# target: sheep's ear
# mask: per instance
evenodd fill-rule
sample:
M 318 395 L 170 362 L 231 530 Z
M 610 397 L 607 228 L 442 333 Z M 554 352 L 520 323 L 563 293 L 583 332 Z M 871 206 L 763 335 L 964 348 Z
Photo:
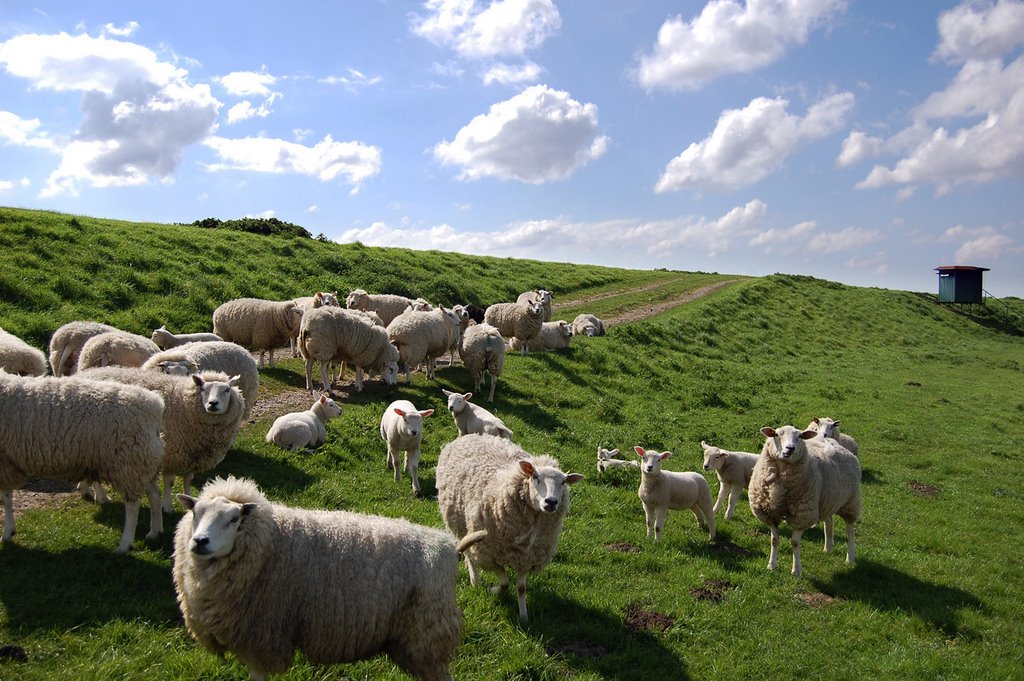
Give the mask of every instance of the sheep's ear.
M 258 503 L 248 502 L 242 504 L 241 512 L 243 516 L 247 516 L 257 509 Z
M 176 496 L 178 500 L 182 507 L 190 511 L 194 510 L 196 504 L 198 500 L 197 498 L 184 494 L 179 493 Z
M 167 331 L 165 323 L 164 325 L 160 325 L 162 326 L 157 330 L 163 331 Z
M 710 445 L 707 444 L 705 440 L 704 442 L 703 439 L 700 444 L 704 450 L 710 449 Z
M 234 376 L 233 376 L 229 379 L 228 384 L 232 387 L 236 387 L 239 385 L 240 379 L 240 375 L 236 375 Z
M 462 395 L 463 398 L 467 401 L 468 401 L 472 398 L 473 394 L 472 392 L 467 392 Z
M 404 418 L 406 416 L 406 412 L 400 408 L 394 408 L 393 411 L 398 415 Z
M 449 396 L 449 397 L 457 393 L 452 392 L 445 389 L 442 389 L 442 391 L 445 396 Z
M 673 455 L 671 451 L 666 451 L 662 453 L 661 452 L 660 459 L 663 460 L 669 458 Z
M 602 447 L 598 446 L 597 449 L 597 453 L 599 457 L 602 453 L 602 452 L 607 451 Z
M 639 446 L 635 446 L 634 449 L 637 455 L 642 458 L 646 455 L 646 451 L 643 447 Z
M 204 380 L 202 378 L 199 374 L 193 373 L 191 377 L 198 388 L 202 388 L 204 384 Z
M 581 481 L 585 478 L 582 474 L 575 473 L 571 473 L 566 476 L 565 482 L 571 485 Z
M 812 422 L 818 425 L 820 425 L 820 421 L 818 417 L 813 417 L 812 420 Z
M 419 413 L 421 417 L 427 417 L 431 416 L 434 412 L 434 409 L 429 409 L 425 410 L 420 410 Z
M 619 449 L 615 449 L 608 452 L 608 453 L 610 457 L 613 457 L 619 454 Z
M 819 434 L 817 431 L 808 429 L 804 431 L 799 435 L 800 439 L 805 439 L 803 440 L 811 439 L 815 437 Z
M 767 437 L 772 438 L 776 437 L 777 433 L 773 428 L 767 427 L 763 427 L 760 431 L 763 435 Z
M 840 425 L 840 421 L 839 420 L 835 420 L 833 423 L 834 428 L 835 427 L 837 427 Z
M 523 472 L 527 475 L 534 475 L 535 469 L 531 462 L 523 460 L 519 462 L 520 467 Z
M 327 400 L 327 399 L 326 395 L 322 394 L 321 395 L 318 402 L 321 404 L 326 404 Z

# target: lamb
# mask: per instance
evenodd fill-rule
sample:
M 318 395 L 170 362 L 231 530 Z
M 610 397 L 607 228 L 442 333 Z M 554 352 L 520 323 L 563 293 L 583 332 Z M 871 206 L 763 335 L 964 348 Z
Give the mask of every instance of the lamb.
M 326 422 L 342 413 L 341 407 L 326 395 L 321 395 L 313 404 L 309 410 L 284 414 L 275 420 L 265 437 L 266 442 L 291 451 L 306 448 L 316 448 L 326 441 Z
M 81 371 L 89 368 L 110 366 L 139 367 L 149 358 L 161 350 L 156 343 L 146 337 L 122 331 L 112 331 L 99 334 L 88 339 L 82 347 L 76 371 Z
M 571 327 L 574 335 L 584 335 L 590 337 L 605 335 L 605 329 L 602 320 L 591 314 L 579 314 L 573 321 Z
M 833 548 L 833 515 L 838 514 L 846 521 L 848 542 L 846 563 L 854 563 L 856 524 L 861 515 L 861 471 L 857 457 L 833 440 L 820 439 L 814 430 L 802 430 L 786 425 L 779 428 L 761 428 L 766 440 L 753 472 L 748 492 L 751 509 L 755 516 L 771 527 L 771 547 L 768 570 L 777 569 L 780 523 L 785 519 L 792 529 L 791 542 L 793 549 L 792 575 L 800 576 L 801 568 L 799 547 L 803 531 L 824 520 L 825 532 L 825 553 Z
M 434 414 L 434 409 L 419 410 L 408 400 L 397 400 L 388 405 L 381 418 L 380 433 L 387 447 L 387 466 L 394 471 L 395 483 L 399 482 L 402 469 L 411 476 L 413 494 L 420 495 L 420 485 L 418 477 L 418 467 L 423 429 L 422 419 Z M 405 461 L 401 469 L 398 464 L 398 454 L 405 451 Z
M 754 466 L 758 459 L 758 454 L 726 450 L 708 445 L 705 441 L 701 441 L 701 445 L 704 451 L 703 468 L 706 471 L 714 470 L 720 482 L 719 494 L 712 510 L 716 515 L 727 495 L 728 503 L 725 518 L 732 519 L 734 515 L 735 504 L 742 491 L 748 487 Z
M 460 323 L 459 318 L 441 305 L 435 311 L 427 312 L 407 311 L 390 322 L 387 328 L 387 334 L 390 341 L 399 350 L 400 364 L 404 366 L 407 384 L 411 383 L 411 370 L 423 362 L 427 363 L 427 378 L 434 380 L 436 358 L 446 353 L 454 340 L 458 338 Z
M 307 310 L 323 306 L 340 306 L 337 296 L 337 291 L 331 292 L 318 291 L 312 296 L 299 297 L 294 299 L 295 304 L 301 307 L 304 313 Z M 296 359 L 299 355 L 298 346 L 298 331 L 296 331 L 296 335 L 289 340 L 291 352 L 291 356 Z
M 314 360 L 319 363 L 321 379 L 325 392 L 330 392 L 328 362 L 349 362 L 356 367 L 356 390 L 361 391 L 363 387 L 363 369 L 379 370 L 387 385 L 392 386 L 396 383 L 399 355 L 398 349 L 390 343 L 385 329 L 368 322 L 365 317 L 353 311 L 335 307 L 319 307 L 304 314 L 299 333 L 299 349 L 306 362 L 306 389 L 312 392 L 312 367 Z
M 42 351 L 30 345 L 20 338 L 0 328 L 0 369 L 14 375 L 31 376 L 41 376 L 47 373 L 46 357 Z
M 200 333 L 174 334 L 167 330 L 166 325 L 163 325 L 152 332 L 151 339 L 161 350 L 165 350 L 183 345 L 189 343 L 223 341 L 221 337 L 213 333 Z
M 246 404 L 243 418 L 248 419 L 256 402 L 259 385 L 259 374 L 256 361 L 246 349 L 234 343 L 223 341 L 207 341 L 190 343 L 155 354 L 142 365 L 143 369 L 159 370 L 164 373 L 185 376 L 202 371 L 219 371 L 231 376 L 239 375 L 239 388 Z
M 163 520 L 158 508 L 160 501 L 155 479 L 164 456 L 164 444 L 160 436 L 165 404 L 159 395 L 139 387 L 110 384 L 79 378 L 23 378 L 0 371 L 0 495 L 4 508 L 4 542 L 10 542 L 14 534 L 13 491 L 34 476 L 73 480 L 89 477 L 109 483 L 124 497 L 125 521 L 117 553 L 126 554 L 133 542 L 143 493 L 147 494 L 151 508 L 148 541 L 157 538 L 163 530 Z
M 619 449 L 609 450 L 602 447 L 597 447 L 597 471 L 604 472 L 611 468 L 617 468 L 632 467 L 639 468 L 641 464 L 637 461 L 617 459 L 613 458 L 619 454 Z
M 671 456 L 671 452 L 658 452 L 637 445 L 634 449 L 641 460 L 641 479 L 638 491 L 645 513 L 648 539 L 654 536 L 655 541 L 659 540 L 669 510 L 691 510 L 701 527 L 708 529 L 711 542 L 716 538 L 715 520 L 709 485 L 701 474 L 693 472 L 674 472 L 661 470 L 661 462 Z
M 544 308 L 544 317 L 543 321 L 547 322 L 551 320 L 552 312 L 552 301 L 553 293 L 544 289 L 537 289 L 537 290 L 525 292 L 520 294 L 517 299 L 517 303 L 528 303 L 535 300 L 540 302 Z
M 447 405 L 454 418 L 460 436 L 471 434 L 487 434 L 510 440 L 513 432 L 496 416 L 481 406 L 468 402 L 474 393 L 467 393 L 461 394 L 442 389 L 443 394 L 447 397 Z
M 385 326 L 389 325 L 395 318 L 407 310 L 415 301 L 407 297 L 393 294 L 368 294 L 364 289 L 355 289 L 350 292 L 346 299 L 346 308 L 377 312 Z
M 520 351 L 524 356 L 528 350 L 526 343 L 534 338 L 539 334 L 543 324 L 543 306 L 539 301 L 524 303 L 497 303 L 488 307 L 485 313 L 485 322 L 497 328 L 504 338 L 510 338 L 515 337 L 524 343 Z
M 53 375 L 58 377 L 72 375 L 76 372 L 80 353 L 83 345 L 91 337 L 107 332 L 119 331 L 115 327 L 100 323 L 87 321 L 73 321 L 58 328 L 51 338 L 49 346 L 49 361 Z
M 840 422 L 827 417 L 813 418 L 807 428 L 809 430 L 816 430 L 821 438 L 829 438 L 833 439 L 856 456 L 859 456 L 859 445 L 853 437 L 845 433 L 840 432 L 839 426 Z
M 475 531 L 486 531 L 487 540 L 467 550 L 465 557 L 471 583 L 476 586 L 478 579 L 477 568 L 497 573 L 499 582 L 491 593 L 503 592 L 509 585 L 507 570 L 512 569 L 516 578 L 520 622 L 527 625 L 526 586 L 527 575 L 538 571 L 548 564 L 554 556 L 565 516 L 569 509 L 569 486 L 583 480 L 582 474 L 563 472 L 553 457 L 529 454 L 513 443 L 491 435 L 467 435 L 448 443 L 441 451 L 436 470 L 439 507 L 446 526 L 456 537 L 470 537 Z
M 259 353 L 259 367 L 264 368 L 264 353 L 269 351 L 269 366 L 274 367 L 274 349 L 287 345 L 297 332 L 303 316 L 303 309 L 293 301 L 275 301 L 253 298 L 238 298 L 222 304 L 213 313 L 213 331 L 225 341 L 234 342 L 252 351 Z
M 505 357 L 505 342 L 499 331 L 489 324 L 477 324 L 466 328 L 459 349 L 460 360 L 473 377 L 475 391 L 481 391 L 487 373 L 490 377 L 490 386 L 487 400 L 492 403 L 498 378 L 502 374 Z
M 467 535 L 459 545 L 449 533 L 397 519 L 348 512 L 295 509 L 269 502 L 252 480 L 230 477 L 209 481 L 198 498 L 178 495 L 186 511 L 176 529 L 172 570 L 177 599 L 188 631 L 203 648 L 220 656 L 230 651 L 248 668 L 251 680 L 262 681 L 289 668 L 298 649 L 315 665 L 357 661 L 385 653 L 407 674 L 428 681 L 450 680 L 449 663 L 460 640 L 462 616 L 455 597 L 459 553 L 485 537 L 483 533 Z
M 561 349 L 568 347 L 573 335 L 572 327 L 564 319 L 553 322 L 544 322 L 538 335 L 530 341 L 523 342 L 517 337 L 513 337 L 510 342 L 510 346 L 513 351 L 522 350 L 525 346 L 527 350 L 537 352 Z

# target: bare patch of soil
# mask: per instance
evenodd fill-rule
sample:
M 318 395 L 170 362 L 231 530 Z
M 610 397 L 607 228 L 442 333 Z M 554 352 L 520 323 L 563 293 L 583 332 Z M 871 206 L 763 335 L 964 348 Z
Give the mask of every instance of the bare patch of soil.
M 812 593 L 800 593 L 795 595 L 796 598 L 805 604 L 812 607 L 823 607 L 834 603 L 837 599 L 834 597 L 824 593 L 818 592 Z
M 561 654 L 570 654 L 578 657 L 591 658 L 601 657 L 609 652 L 608 648 L 600 644 L 590 641 L 574 641 L 559 645 L 552 645 L 546 648 L 546 653 L 550 656 Z
M 303 389 L 297 389 L 277 393 L 272 395 L 262 395 L 258 397 L 250 415 L 249 424 L 265 418 L 276 418 L 285 413 L 308 410 L 313 403 L 314 398 L 309 392 Z
M 753 552 L 728 540 L 718 539 L 711 546 L 712 550 L 721 553 L 728 555 L 742 557 L 747 557 L 753 555 Z
M 627 605 L 624 615 L 624 621 L 626 628 L 636 632 L 645 631 L 665 631 L 674 625 L 675 619 L 667 615 L 646 609 L 636 603 Z
M 639 321 L 670 310 L 708 295 L 721 288 L 733 283 L 738 280 L 728 280 L 704 286 L 687 292 L 679 297 L 652 305 L 639 307 L 612 318 L 601 320 L 606 328 L 621 324 Z
M 907 484 L 910 491 L 920 496 L 929 497 L 935 497 L 940 491 L 938 487 L 915 481 L 911 481 Z
M 59 506 L 65 501 L 81 498 L 76 490 L 76 484 L 61 480 L 45 479 L 34 479 L 25 484 L 23 488 L 13 491 L 13 509 L 16 516 L 25 511 L 43 508 L 53 508 Z
M 605 545 L 605 548 L 610 551 L 628 553 L 636 553 L 640 551 L 640 546 L 626 542 L 619 542 Z
M 721 602 L 724 598 L 726 590 L 736 588 L 732 583 L 727 580 L 717 579 L 705 579 L 703 586 L 690 589 L 690 594 L 696 600 L 704 600 L 714 602 Z

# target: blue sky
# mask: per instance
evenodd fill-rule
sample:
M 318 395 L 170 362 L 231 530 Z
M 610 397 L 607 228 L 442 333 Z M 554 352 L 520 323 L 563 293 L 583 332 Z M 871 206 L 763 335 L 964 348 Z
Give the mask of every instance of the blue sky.
M 937 291 L 936 265 L 989 266 L 984 287 L 997 296 L 1024 295 L 1024 0 L 927 0 L 727 0 L 666 2 L 651 0 L 470 0 L 306 2 L 38 3 L 4 0 L 0 18 L 0 204 L 139 221 L 187 222 L 206 217 L 274 216 L 340 241 L 641 268 L 661 267 L 758 275 L 780 272 L 806 274 L 857 285 Z

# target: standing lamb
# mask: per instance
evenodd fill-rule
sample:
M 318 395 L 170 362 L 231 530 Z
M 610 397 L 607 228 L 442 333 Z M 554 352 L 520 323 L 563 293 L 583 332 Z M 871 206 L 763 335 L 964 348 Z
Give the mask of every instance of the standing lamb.
M 801 575 L 799 546 L 804 531 L 823 520 L 825 527 L 825 553 L 833 549 L 833 515 L 838 514 L 846 521 L 848 538 L 847 563 L 854 563 L 856 523 L 861 516 L 861 471 L 857 457 L 834 441 L 817 438 L 814 430 L 800 430 L 788 425 L 775 429 L 768 427 L 760 429 L 766 440 L 752 476 L 749 488 L 750 507 L 755 516 L 771 527 L 771 549 L 768 569 L 777 569 L 780 523 L 786 519 L 792 530 L 791 541 L 793 556 L 792 575 Z
M 497 417 L 486 409 L 469 401 L 474 393 L 467 393 L 461 394 L 442 389 L 443 394 L 447 397 L 447 408 L 452 414 L 461 437 L 470 434 L 487 434 L 507 439 L 511 439 L 513 432 Z
M 807 429 L 817 431 L 820 438 L 829 438 L 833 439 L 856 456 L 859 456 L 859 445 L 853 437 L 840 431 L 840 422 L 827 417 L 813 418 Z
M 239 377 L 239 388 L 246 404 L 243 418 L 248 419 L 257 399 L 259 384 L 259 374 L 257 364 L 251 353 L 244 348 L 234 343 L 223 341 L 207 341 L 190 343 L 155 354 L 142 365 L 143 369 L 159 370 L 167 374 L 186 376 L 203 371 L 217 371 L 229 375 Z
M 388 386 L 396 385 L 399 351 L 389 341 L 387 332 L 384 328 L 371 323 L 365 317 L 357 312 L 336 307 L 319 307 L 304 314 L 299 333 L 299 349 L 305 360 L 306 389 L 313 392 L 312 369 L 314 361 L 318 362 L 324 391 L 330 393 L 328 364 L 332 362 L 348 362 L 356 367 L 356 390 L 361 391 L 363 386 L 362 379 L 364 369 L 379 371 Z
M 380 433 L 387 447 L 387 467 L 393 470 L 396 484 L 400 480 L 401 470 L 405 470 L 411 477 L 413 494 L 420 495 L 420 485 L 418 477 L 418 467 L 423 429 L 423 418 L 432 416 L 434 409 L 419 410 L 408 400 L 397 400 L 388 405 L 381 418 Z M 405 460 L 401 469 L 398 463 L 399 453 L 405 451 Z
M 160 501 L 155 479 L 164 457 L 164 444 L 159 436 L 165 407 L 160 396 L 142 388 L 98 382 L 81 378 L 23 378 L 0 371 L 0 496 L 4 509 L 4 542 L 10 542 L 15 532 L 12 491 L 34 477 L 74 480 L 89 478 L 107 482 L 123 495 L 125 510 L 125 522 L 117 553 L 127 553 L 133 541 L 143 493 L 148 494 L 150 505 L 150 530 L 145 538 L 154 540 L 163 531 L 163 519 L 158 509 Z
M 58 328 L 51 338 L 49 346 L 49 358 L 50 366 L 54 376 L 60 377 L 74 374 L 77 368 L 79 355 L 85 342 L 92 337 L 107 332 L 119 331 L 115 327 L 95 322 L 85 321 L 73 321 Z
M 146 337 L 122 331 L 112 331 L 99 334 L 88 339 L 82 347 L 76 371 L 82 371 L 90 368 L 112 366 L 139 367 L 152 356 L 160 352 L 160 348 L 152 341 Z
M 540 332 L 544 322 L 543 315 L 543 307 L 540 302 L 534 301 L 523 303 L 497 303 L 488 307 L 485 313 L 485 322 L 497 328 L 504 338 L 516 337 L 525 344 L 521 347 L 521 352 L 524 356 L 528 350 L 526 343 L 536 337 Z
M 387 327 L 387 334 L 390 341 L 399 350 L 400 364 L 404 366 L 407 384 L 411 383 L 411 370 L 423 362 L 427 363 L 427 377 L 432 380 L 435 378 L 435 360 L 447 352 L 453 342 L 457 341 L 461 327 L 459 317 L 440 305 L 436 310 L 425 312 L 410 310 L 396 317 Z
M 523 342 L 517 337 L 513 337 L 510 342 L 510 346 L 513 351 L 520 351 L 525 347 L 528 351 L 539 352 L 568 348 L 573 335 L 572 327 L 564 319 L 553 322 L 544 322 L 538 335 L 530 341 Z
M 213 332 L 225 341 L 234 342 L 252 351 L 259 353 L 259 367 L 264 368 L 264 353 L 269 351 L 269 366 L 274 367 L 274 350 L 287 345 L 297 332 L 303 316 L 303 309 L 292 301 L 275 301 L 253 298 L 240 298 L 221 304 L 213 313 Z
M 0 369 L 11 374 L 26 376 L 43 376 L 46 372 L 46 356 L 42 351 L 30 345 L 20 338 L 0 328 Z
M 467 329 L 472 321 L 466 308 L 462 305 L 455 305 L 450 310 L 458 319 L 460 324 L 458 332 L 453 338 L 449 348 L 449 366 L 454 365 L 454 360 L 455 352 L 461 349 L 462 340 Z
M 552 301 L 553 293 L 544 289 L 537 289 L 537 290 L 525 292 L 520 294 L 517 299 L 517 303 L 526 303 L 534 301 L 539 301 L 544 307 L 544 321 L 547 322 L 551 320 L 552 312 Z
M 590 337 L 605 335 L 605 329 L 602 320 L 591 314 L 580 314 L 574 320 L 571 325 L 574 335 L 578 335 Z
M 477 568 L 497 573 L 499 585 L 491 589 L 492 593 L 504 591 L 509 585 L 507 570 L 513 570 L 516 578 L 520 622 L 525 625 L 528 620 L 525 594 L 527 576 L 545 567 L 554 558 L 565 515 L 569 509 L 569 486 L 583 479 L 583 475 L 563 473 L 556 459 L 546 456 L 532 456 L 511 442 L 489 435 L 467 435 L 448 443 L 441 451 L 436 470 L 439 507 L 446 526 L 456 537 L 470 537 L 475 531 L 486 531 L 487 539 L 464 554 L 472 585 L 478 584 Z
M 223 340 L 221 337 L 213 333 L 208 333 L 202 332 L 198 333 L 174 334 L 167 330 L 166 325 L 163 325 L 152 332 L 151 339 L 161 350 L 166 350 L 190 343 L 203 342 L 214 342 Z
M 349 293 L 346 299 L 346 308 L 366 311 L 375 311 L 383 321 L 385 326 L 389 325 L 395 318 L 404 312 L 412 305 L 416 303 L 413 299 L 393 294 L 368 294 L 364 289 L 355 289 Z
M 648 538 L 654 537 L 655 541 L 659 540 L 669 510 L 691 510 L 701 527 L 709 529 L 710 541 L 716 537 L 715 516 L 712 508 L 710 488 L 704 477 L 697 472 L 674 472 L 661 470 L 661 462 L 673 454 L 667 451 L 662 453 L 636 446 L 635 451 L 641 460 L 641 479 L 638 491 L 645 513 Z
M 323 394 L 315 401 L 309 410 L 284 414 L 275 420 L 265 437 L 266 442 L 291 451 L 307 448 L 316 448 L 326 441 L 326 422 L 340 415 L 342 410 L 334 400 Z
M 474 391 L 481 391 L 486 374 L 490 375 L 490 384 L 488 401 L 492 403 L 498 378 L 502 374 L 505 357 L 505 342 L 499 331 L 489 324 L 476 324 L 466 328 L 459 349 L 460 360 L 474 378 Z
M 357 661 L 385 653 L 407 674 L 426 681 L 450 680 L 449 663 L 460 640 L 462 617 L 455 598 L 459 553 L 484 538 L 483 532 L 467 536 L 458 546 L 450 533 L 397 519 L 346 512 L 295 509 L 269 502 L 251 480 L 231 478 L 209 481 L 198 498 L 178 495 L 186 511 L 175 532 L 173 580 L 186 627 L 203 648 L 218 655 L 231 651 L 248 669 L 252 681 L 288 670 L 298 649 L 315 665 Z
M 720 488 L 717 499 L 713 507 L 712 512 L 716 515 L 727 495 L 728 503 L 725 519 L 733 519 L 735 504 L 743 490 L 748 488 L 754 466 L 758 459 L 758 455 L 753 453 L 730 451 L 709 445 L 701 440 L 701 445 L 704 451 L 703 468 L 706 471 L 714 470 L 720 482 Z

